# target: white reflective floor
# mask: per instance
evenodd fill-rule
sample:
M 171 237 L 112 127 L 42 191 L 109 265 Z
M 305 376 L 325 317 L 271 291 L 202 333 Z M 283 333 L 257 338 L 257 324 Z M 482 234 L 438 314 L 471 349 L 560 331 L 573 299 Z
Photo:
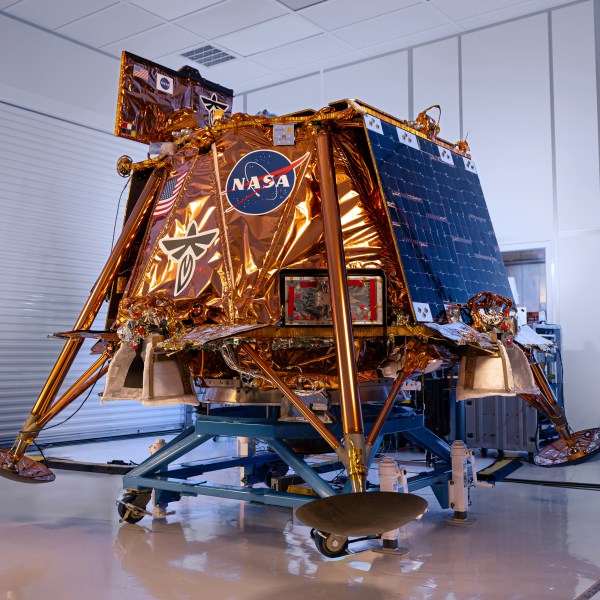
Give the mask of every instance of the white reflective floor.
M 186 498 L 170 506 L 177 512 L 165 522 L 145 517 L 138 525 L 118 524 L 115 501 L 121 494 L 121 477 L 57 470 L 57 480 L 52 484 L 22 485 L 0 477 L 0 600 L 142 599 L 289 600 L 352 600 L 403 599 L 460 600 L 575 599 L 600 579 L 600 516 L 598 491 L 503 483 L 492 489 L 474 489 L 470 515 L 478 520 L 471 526 L 450 525 L 444 520 L 452 513 L 440 510 L 432 494 L 425 494 L 431 509 L 421 521 L 415 521 L 402 529 L 400 543 L 410 549 L 405 556 L 376 554 L 374 542 L 362 543 L 353 555 L 331 561 L 319 555 L 305 526 L 293 523 L 291 510 L 204 497 Z M 143 460 L 151 439 L 53 449 L 47 454 L 84 460 Z M 215 455 L 229 455 L 233 447 L 231 440 L 223 438 L 207 444 L 205 452 Z M 589 463 L 599 470 L 600 458 Z

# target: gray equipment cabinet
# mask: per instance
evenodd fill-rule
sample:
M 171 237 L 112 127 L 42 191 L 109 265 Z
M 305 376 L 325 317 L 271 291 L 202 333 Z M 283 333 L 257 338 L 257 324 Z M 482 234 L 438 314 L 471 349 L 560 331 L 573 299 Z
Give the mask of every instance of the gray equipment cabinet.
M 481 449 L 482 455 L 486 455 L 488 449 L 498 450 L 500 455 L 505 451 L 525 452 L 532 456 L 537 450 L 538 420 L 538 412 L 520 398 L 516 396 L 492 396 L 465 401 L 466 441 L 468 447 Z
M 517 396 L 491 396 L 482 398 L 464 401 L 465 407 L 465 422 L 466 442 L 469 448 L 480 449 L 484 457 L 488 450 L 497 450 L 500 456 L 505 451 L 526 452 L 531 460 L 541 446 L 556 439 L 556 433 L 551 424 L 532 407 Z M 562 384 L 562 366 L 560 358 L 561 332 L 559 325 L 545 324 L 536 324 L 531 326 L 541 335 L 556 343 L 557 349 L 553 354 L 536 353 L 536 359 L 542 366 L 559 404 L 563 407 Z

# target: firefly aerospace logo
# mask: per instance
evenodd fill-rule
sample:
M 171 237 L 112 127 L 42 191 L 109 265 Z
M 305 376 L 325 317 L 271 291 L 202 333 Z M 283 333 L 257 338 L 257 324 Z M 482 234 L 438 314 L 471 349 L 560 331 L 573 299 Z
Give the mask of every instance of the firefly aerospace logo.
M 215 92 L 210 97 L 202 96 L 201 94 L 200 98 L 202 102 L 208 113 L 208 117 L 209 125 L 213 126 L 214 115 L 215 111 L 220 110 L 224 112 L 230 107 L 227 103 L 219 101 Z
M 162 238 L 159 242 L 159 246 L 171 260 L 177 264 L 177 269 L 174 295 L 177 296 L 189 285 L 194 274 L 196 261 L 206 254 L 208 247 L 216 240 L 219 231 L 215 229 L 199 233 L 196 223 L 192 221 L 188 229 L 186 236 L 170 238 L 166 237 Z
M 301 166 L 309 158 L 309 152 L 292 162 L 284 155 L 272 150 L 258 150 L 249 153 L 237 162 L 231 171 L 227 180 L 226 196 L 231 208 L 248 215 L 261 215 L 269 213 L 281 206 L 291 196 L 296 180 L 296 174 L 295 169 Z

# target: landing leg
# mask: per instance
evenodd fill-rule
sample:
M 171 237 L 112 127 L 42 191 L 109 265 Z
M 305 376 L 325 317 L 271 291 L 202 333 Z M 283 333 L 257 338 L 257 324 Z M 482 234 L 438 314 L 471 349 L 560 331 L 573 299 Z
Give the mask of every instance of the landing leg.
M 560 438 L 542 449 L 534 458 L 535 464 L 542 466 L 556 466 L 586 460 L 600 450 L 600 428 L 594 428 L 572 433 L 570 429 L 564 412 L 558 403 L 541 367 L 536 363 L 531 363 L 531 368 L 536 384 L 541 392 L 537 394 L 521 394 L 521 398 L 533 406 L 548 418 L 554 426 Z

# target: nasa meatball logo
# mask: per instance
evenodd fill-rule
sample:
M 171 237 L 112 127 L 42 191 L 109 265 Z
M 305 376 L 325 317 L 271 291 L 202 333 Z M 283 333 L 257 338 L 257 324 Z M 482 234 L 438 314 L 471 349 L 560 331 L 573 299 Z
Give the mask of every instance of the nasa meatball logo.
M 174 82 L 173 78 L 157 72 L 156 79 L 156 84 L 157 90 L 169 94 L 173 94 L 174 88 Z
M 231 171 L 227 180 L 226 196 L 231 208 L 248 215 L 261 215 L 269 213 L 281 206 L 292 194 L 296 180 L 296 169 L 306 162 L 311 153 L 307 153 L 292 162 L 284 155 L 272 150 L 258 150 L 249 153 L 239 160 Z

